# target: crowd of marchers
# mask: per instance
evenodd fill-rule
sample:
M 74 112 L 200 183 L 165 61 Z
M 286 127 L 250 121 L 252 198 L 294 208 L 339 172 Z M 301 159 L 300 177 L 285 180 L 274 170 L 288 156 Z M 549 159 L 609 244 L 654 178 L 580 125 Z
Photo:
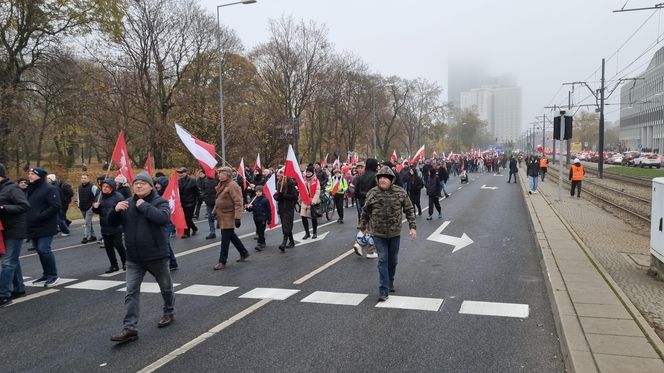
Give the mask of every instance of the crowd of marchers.
M 514 177 L 524 157 L 486 154 L 451 154 L 447 157 L 395 163 L 373 159 L 330 167 L 317 163 L 301 168 L 305 191 L 298 190 L 298 182 L 285 176 L 283 167 L 246 169 L 244 176 L 231 167 L 220 167 L 212 178 L 201 170 L 193 177 L 185 166 L 177 169 L 179 197 L 187 226 L 182 237 L 186 239 L 199 231 L 194 221 L 204 215 L 209 231 L 205 238 L 211 240 L 221 235 L 219 257 L 212 269 L 223 270 L 227 265 L 230 243 L 234 245 L 239 254 L 237 262 L 246 263 L 251 254 L 234 230 L 240 227 L 242 214 L 247 210 L 252 216 L 255 227 L 256 253 L 266 249 L 266 230 L 277 213 L 281 230 L 281 240 L 277 248 L 282 253 L 295 246 L 293 227 L 296 211 L 300 214 L 305 234 L 302 239 L 317 238 L 318 220 L 322 215 L 320 205 L 323 198 L 331 200 L 338 216 L 337 223 L 344 224 L 344 209 L 356 207 L 358 218 L 355 233 L 371 240 L 371 245 L 355 245 L 355 252 L 370 259 L 378 257 L 379 301 L 385 301 L 395 289 L 394 282 L 403 213 L 407 219 L 411 239 L 416 237 L 416 216 L 422 216 L 421 195 L 425 189 L 429 205 L 426 220 L 443 217 L 440 199 L 450 196 L 445 186 L 452 176 L 467 180 L 469 172 L 495 172 L 507 168 Z M 164 327 L 174 322 L 174 295 L 170 272 L 179 268 L 170 242 L 176 230 L 171 220 L 172 209 L 166 197 L 162 197 L 168 186 L 169 178 L 159 171 L 153 177 L 144 172 L 136 176 L 130 185 L 123 175 L 112 178 L 99 176 L 94 183 L 88 174 L 82 174 L 77 189 L 39 167 L 31 168 L 27 177 L 11 181 L 4 166 L 0 164 L 0 218 L 2 265 L 0 275 L 0 306 L 11 304 L 12 300 L 27 295 L 19 258 L 23 242 L 29 242 L 38 255 L 43 272 L 31 283 L 51 287 L 59 283 L 58 265 L 51 246 L 55 235 L 70 236 L 67 210 L 74 199 L 83 217 L 82 244 L 99 241 L 106 251 L 110 265 L 107 274 L 124 269 L 127 283 L 123 329 L 111 339 L 122 343 L 138 337 L 138 317 L 140 286 L 147 271 L 156 278 L 164 301 L 163 312 L 157 326 Z M 536 171 L 538 178 L 549 163 L 545 159 L 530 157 L 526 160 L 528 177 Z M 267 197 L 265 183 L 276 172 L 276 189 Z M 580 171 L 573 168 L 569 174 L 577 178 Z M 99 216 L 97 229 L 93 215 Z

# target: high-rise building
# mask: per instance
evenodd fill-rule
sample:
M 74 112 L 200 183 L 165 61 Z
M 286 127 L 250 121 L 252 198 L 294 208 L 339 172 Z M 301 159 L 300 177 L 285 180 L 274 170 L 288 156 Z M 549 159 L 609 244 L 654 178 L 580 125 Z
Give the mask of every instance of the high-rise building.
M 664 149 L 664 48 L 660 48 L 652 58 L 647 69 L 632 82 L 625 83 L 621 89 L 620 122 L 620 140 L 626 148 L 633 150 L 647 149 L 661 153 Z
M 516 86 L 485 86 L 480 88 L 474 88 L 461 93 L 460 106 L 463 109 L 472 109 L 476 110 L 480 118 L 487 122 L 489 132 L 498 143 L 504 143 L 510 141 L 515 141 L 520 137 L 521 131 L 522 110 L 521 106 L 522 98 L 521 88 Z

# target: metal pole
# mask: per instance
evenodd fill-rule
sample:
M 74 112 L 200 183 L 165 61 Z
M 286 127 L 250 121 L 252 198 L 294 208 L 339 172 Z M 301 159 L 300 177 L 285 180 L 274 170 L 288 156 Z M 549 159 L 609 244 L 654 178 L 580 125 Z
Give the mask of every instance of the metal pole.
M 542 152 L 544 157 L 545 155 L 545 150 L 546 146 L 545 133 L 546 116 L 545 113 L 543 117 L 542 128 L 542 143 L 543 150 Z
M 377 143 L 376 122 L 376 111 L 375 94 L 375 90 L 372 94 L 373 125 L 373 142 L 374 158 L 378 160 L 377 153 Z
M 603 172 L 604 150 L 604 111 L 605 89 L 605 59 L 602 59 L 602 73 L 601 77 L 600 100 L 600 107 L 599 130 L 599 148 L 598 171 L 598 176 L 601 180 L 603 177 Z
M 571 149 L 571 145 L 570 143 L 571 139 L 567 139 L 569 140 L 566 140 L 566 149 L 567 153 L 566 158 L 566 165 L 570 165 L 570 158 L 571 154 L 570 153 Z M 568 91 L 568 109 L 571 113 L 572 107 L 572 91 Z M 562 142 L 561 144 L 561 152 L 562 150 Z M 561 135 L 563 133 L 562 129 L 561 131 Z
M 217 24 L 218 28 L 217 43 L 217 47 L 219 55 L 219 93 L 220 115 L 221 146 L 222 162 L 226 162 L 225 149 L 226 151 L 225 140 L 224 115 L 224 108 L 223 85 L 223 54 L 221 48 L 221 33 L 220 18 L 220 14 L 219 10 L 220 6 L 217 6 Z
M 560 114 L 560 147 L 561 151 L 560 164 L 558 165 L 559 171 L 558 195 L 558 202 L 562 201 L 562 183 L 563 177 L 562 146 L 562 142 L 564 137 L 565 127 L 565 111 L 561 109 Z M 554 138 L 554 143 L 556 141 Z

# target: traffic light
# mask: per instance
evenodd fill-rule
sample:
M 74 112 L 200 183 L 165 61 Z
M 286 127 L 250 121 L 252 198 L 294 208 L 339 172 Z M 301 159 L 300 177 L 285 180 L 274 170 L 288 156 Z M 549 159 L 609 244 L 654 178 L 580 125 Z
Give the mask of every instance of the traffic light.
M 572 134 L 573 116 L 564 116 L 564 126 L 565 124 L 564 133 L 564 137 L 562 140 L 572 139 Z M 553 136 L 555 140 L 561 140 L 561 116 L 555 116 L 554 119 L 554 125 Z

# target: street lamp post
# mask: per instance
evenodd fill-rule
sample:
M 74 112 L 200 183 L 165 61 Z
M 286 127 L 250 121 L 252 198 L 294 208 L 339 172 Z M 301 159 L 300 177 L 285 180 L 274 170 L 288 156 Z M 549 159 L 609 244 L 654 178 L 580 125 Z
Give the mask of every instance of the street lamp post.
M 224 111 L 223 81 L 223 54 L 221 44 L 220 8 L 240 4 L 246 5 L 256 3 L 258 0 L 244 0 L 235 2 L 218 5 L 216 8 L 217 22 L 218 31 L 217 40 L 217 47 L 219 55 L 219 91 L 220 113 L 220 123 L 221 141 L 222 163 L 227 161 L 225 153 L 226 148 L 225 143 Z

